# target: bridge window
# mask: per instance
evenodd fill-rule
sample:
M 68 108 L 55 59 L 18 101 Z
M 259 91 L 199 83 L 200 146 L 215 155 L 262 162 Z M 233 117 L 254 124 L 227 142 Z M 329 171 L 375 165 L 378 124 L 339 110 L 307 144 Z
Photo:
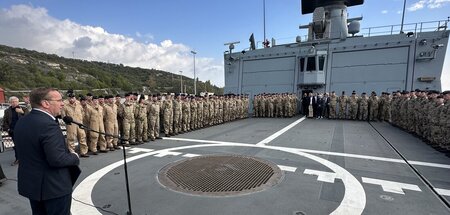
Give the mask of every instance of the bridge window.
M 300 58 L 300 72 L 304 72 L 304 70 L 305 58 Z
M 306 71 L 316 71 L 316 58 L 314 57 L 308 57 L 307 60 L 307 67 Z
M 325 56 L 320 56 L 318 57 L 319 59 L 319 71 L 323 71 L 324 66 L 325 62 Z

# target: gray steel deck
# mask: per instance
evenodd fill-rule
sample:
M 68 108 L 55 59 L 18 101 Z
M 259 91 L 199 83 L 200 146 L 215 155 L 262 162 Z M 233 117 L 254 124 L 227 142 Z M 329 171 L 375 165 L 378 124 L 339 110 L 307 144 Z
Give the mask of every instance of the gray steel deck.
M 450 202 L 450 158 L 436 151 L 418 139 L 386 123 L 373 123 L 349 121 L 307 119 L 300 122 L 299 117 L 288 119 L 275 119 L 253 118 L 207 128 L 141 145 L 128 149 L 130 184 L 133 214 L 259 214 L 329 214 L 333 212 L 339 214 L 450 214 L 449 209 L 387 143 L 388 141 L 401 152 L 404 156 L 434 188 L 439 188 L 443 198 Z M 195 196 L 171 191 L 162 186 L 157 179 L 158 171 L 169 163 L 188 157 L 209 154 L 238 154 L 251 156 L 270 161 L 280 166 L 284 174 L 282 181 L 274 187 L 260 192 L 230 197 Z M 82 159 L 81 166 L 83 171 L 73 195 L 75 199 L 86 203 L 72 202 L 72 214 L 125 214 L 127 207 L 123 168 L 121 164 L 122 153 L 118 151 Z M 15 181 L 9 179 L 0 188 L 0 214 L 31 214 L 28 201 L 17 194 Z M 15 179 L 17 167 L 12 167 L 8 164 L 13 160 L 13 151 L 8 151 L 0 154 L 0 162 L 7 177 Z M 109 213 L 88 205 L 92 203 L 98 207 L 114 213 Z M 282 133 L 278 131 L 291 124 L 291 128 Z M 108 165 L 118 162 L 114 167 Z

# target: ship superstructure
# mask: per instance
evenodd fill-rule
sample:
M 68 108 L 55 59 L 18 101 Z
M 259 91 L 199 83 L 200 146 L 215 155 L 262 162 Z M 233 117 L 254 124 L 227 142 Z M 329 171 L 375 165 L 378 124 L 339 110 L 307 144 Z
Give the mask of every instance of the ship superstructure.
M 288 92 L 300 95 L 304 92 L 357 91 L 357 93 L 374 91 L 378 93 L 402 90 L 426 89 L 441 90 L 441 79 L 450 30 L 447 29 L 448 20 L 410 24 L 403 32 L 397 31 L 400 26 L 403 31 L 405 25 L 377 27 L 360 30 L 360 22 L 363 17 L 347 18 L 347 8 L 363 4 L 363 0 L 355 1 L 335 0 L 337 1 L 302 1 L 302 14 L 314 13 L 312 22 L 299 28 L 308 29 L 307 40 L 297 37 L 295 42 L 284 44 L 273 44 L 277 42 L 272 40 L 272 47 L 256 48 L 252 44 L 249 51 L 233 51 L 234 45 L 230 44 L 229 51 L 225 52 L 224 57 L 225 93 L 246 94 L 252 96 L 261 93 L 281 93 Z

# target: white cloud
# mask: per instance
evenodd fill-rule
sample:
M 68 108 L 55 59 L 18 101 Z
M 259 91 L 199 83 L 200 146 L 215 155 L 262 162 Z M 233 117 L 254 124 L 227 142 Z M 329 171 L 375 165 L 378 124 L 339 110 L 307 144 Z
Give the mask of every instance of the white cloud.
M 402 10 L 398 10 L 397 13 L 398 14 L 402 14 L 403 11 Z
M 382 10 L 381 13 L 383 14 L 387 14 L 388 12 L 388 10 Z
M 420 1 L 415 3 L 406 9 L 408 9 L 410 11 L 416 11 L 421 9 L 425 7 L 424 6 L 426 2 L 426 0 L 420 0 Z
M 450 3 L 450 0 L 429 0 L 427 7 L 431 9 L 438 8 L 442 7 L 443 6 L 448 3 Z
M 433 9 L 440 8 L 449 3 L 450 3 L 450 0 L 421 0 L 413 4 L 409 7 L 408 8 L 409 11 L 416 11 L 425 8 L 425 6 L 430 9 Z
M 178 43 L 174 43 L 169 39 L 165 40 L 158 44 L 151 42 L 142 43 L 128 36 L 117 34 L 113 34 L 100 27 L 96 27 L 79 24 L 69 20 L 60 20 L 49 16 L 45 8 L 29 6 L 30 5 L 15 5 L 10 8 L 0 10 L 0 43 L 6 45 L 25 48 L 60 55 L 66 57 L 72 57 L 74 52 L 75 58 L 82 59 L 116 63 L 121 63 L 125 65 L 146 68 L 152 68 L 159 69 L 178 74 L 178 71 L 183 71 L 183 75 L 193 78 L 193 58 L 190 52 L 191 48 L 186 45 Z M 200 80 L 211 80 L 212 83 L 220 86 L 224 86 L 223 73 L 223 64 L 222 59 L 218 59 L 202 57 L 196 57 L 196 73 Z M 152 41 L 153 35 L 136 32 L 136 37 Z

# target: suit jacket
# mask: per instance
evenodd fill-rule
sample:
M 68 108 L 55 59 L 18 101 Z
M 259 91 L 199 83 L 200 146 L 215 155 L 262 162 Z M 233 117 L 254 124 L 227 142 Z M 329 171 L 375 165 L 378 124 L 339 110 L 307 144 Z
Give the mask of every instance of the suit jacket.
M 41 201 L 60 197 L 71 194 L 73 184 L 81 172 L 78 167 L 79 163 L 79 158 L 74 154 L 70 153 L 61 130 L 59 124 L 55 121 L 47 114 L 37 110 L 32 110 L 29 114 L 21 118 L 17 123 L 15 129 L 15 134 L 20 164 L 18 168 L 18 188 L 19 194 L 33 200 Z
M 15 111 L 15 109 L 12 109 L 11 106 L 5 110 L 4 115 L 3 121 L 2 124 L 2 128 L 5 132 L 6 131 L 10 132 L 12 120 L 13 115 L 12 111 Z M 21 107 L 20 107 L 24 112 L 24 114 L 18 114 L 19 119 L 25 114 L 28 112 L 25 108 Z

